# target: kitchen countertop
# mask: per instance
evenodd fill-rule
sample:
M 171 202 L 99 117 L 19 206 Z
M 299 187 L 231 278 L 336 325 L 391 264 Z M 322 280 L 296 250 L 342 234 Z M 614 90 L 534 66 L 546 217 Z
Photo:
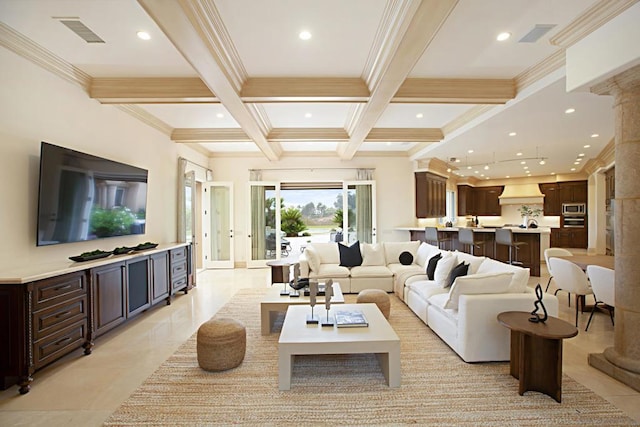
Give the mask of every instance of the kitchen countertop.
M 551 234 L 551 228 L 549 227 L 527 228 L 511 227 L 499 227 L 510 229 L 515 233 L 540 234 Z M 496 227 L 473 227 L 472 229 L 476 232 L 491 233 L 495 232 Z M 396 227 L 396 230 L 403 231 L 424 231 L 425 227 Z M 457 232 L 461 228 L 472 228 L 470 227 L 439 227 L 438 230 L 441 231 L 446 231 Z

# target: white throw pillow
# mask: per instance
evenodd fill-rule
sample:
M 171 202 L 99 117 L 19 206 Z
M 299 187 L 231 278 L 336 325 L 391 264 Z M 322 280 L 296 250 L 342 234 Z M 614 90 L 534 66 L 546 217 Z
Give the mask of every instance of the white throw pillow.
M 363 259 L 362 266 L 385 266 L 385 257 L 383 248 L 381 244 L 374 244 L 363 243 L 361 247 Z
M 511 265 L 495 260 L 488 258 L 486 258 L 481 264 L 477 271 L 477 274 L 512 272 L 513 276 L 508 291 L 510 293 L 520 293 L 526 291 L 530 274 L 530 269 Z
M 309 265 L 310 271 L 317 272 L 319 271 L 320 261 L 319 256 L 314 247 L 310 245 L 305 248 L 304 253 Z
M 507 293 L 510 283 L 512 279 L 513 273 L 506 272 L 499 274 L 478 274 L 458 277 L 454 282 L 449 293 L 449 297 L 443 308 L 457 310 L 458 306 L 459 296 L 465 294 L 492 294 Z
M 437 284 L 443 288 L 447 287 L 447 283 L 449 275 L 451 271 L 456 264 L 457 258 L 453 254 L 449 253 L 443 252 L 443 256 L 437 263 L 434 275 L 434 280 Z
M 419 247 L 416 253 L 416 258 L 414 263 L 426 268 L 427 263 L 430 258 L 440 252 L 439 248 L 429 244 L 422 242 Z

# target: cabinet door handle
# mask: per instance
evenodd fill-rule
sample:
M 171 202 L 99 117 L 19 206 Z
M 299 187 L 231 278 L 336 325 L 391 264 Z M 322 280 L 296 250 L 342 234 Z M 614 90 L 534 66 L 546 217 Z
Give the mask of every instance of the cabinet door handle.
M 56 341 L 56 345 L 60 345 L 71 340 L 71 338 L 70 337 L 66 337 L 62 339 L 57 342 Z

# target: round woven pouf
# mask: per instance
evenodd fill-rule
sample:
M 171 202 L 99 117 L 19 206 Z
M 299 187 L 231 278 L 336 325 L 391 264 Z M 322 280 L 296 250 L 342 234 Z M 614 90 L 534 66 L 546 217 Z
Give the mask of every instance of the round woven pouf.
M 378 289 L 365 289 L 358 294 L 356 302 L 359 303 L 375 303 L 384 316 L 384 317 L 388 319 L 390 315 L 390 311 L 391 307 L 390 303 L 390 299 L 388 295 L 385 291 Z
M 246 331 L 244 325 L 233 319 L 227 318 L 211 319 L 203 324 L 199 327 L 197 334 L 197 357 L 199 366 L 208 371 L 220 371 L 230 369 L 238 366 L 243 361 L 246 349 Z

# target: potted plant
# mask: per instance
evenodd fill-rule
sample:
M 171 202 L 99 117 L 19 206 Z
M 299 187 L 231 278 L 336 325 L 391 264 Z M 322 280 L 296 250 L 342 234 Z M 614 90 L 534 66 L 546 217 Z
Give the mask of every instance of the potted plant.
M 538 208 L 534 208 L 528 205 L 523 205 L 517 209 L 523 219 L 522 227 L 527 229 L 530 218 L 537 218 L 542 213 L 542 209 Z

